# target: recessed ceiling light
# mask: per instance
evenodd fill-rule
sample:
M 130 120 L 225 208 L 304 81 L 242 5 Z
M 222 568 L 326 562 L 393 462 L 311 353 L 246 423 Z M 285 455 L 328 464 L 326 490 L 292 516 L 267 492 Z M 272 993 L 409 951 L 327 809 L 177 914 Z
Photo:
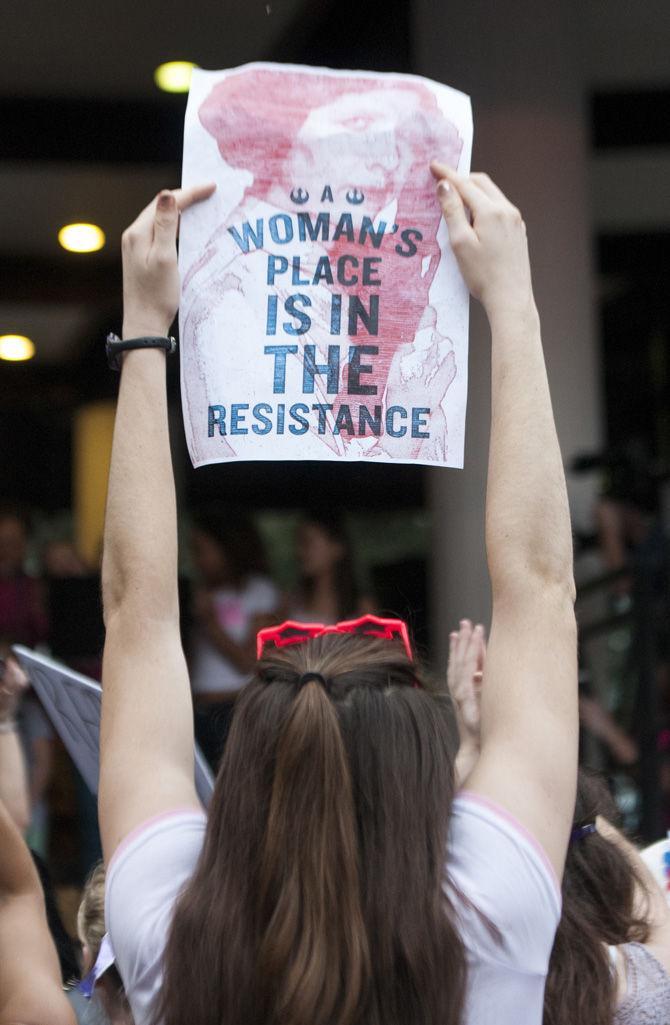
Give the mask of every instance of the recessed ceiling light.
M 187 93 L 190 87 L 191 77 L 193 69 L 198 66 L 192 62 L 186 61 L 170 61 L 160 65 L 154 72 L 154 80 L 159 89 L 171 93 Z
M 31 359 L 35 353 L 35 346 L 31 339 L 22 335 L 8 334 L 0 336 L 0 359 L 8 361 L 25 361 Z
M 104 231 L 98 226 L 90 223 L 74 223 L 62 227 L 58 234 L 58 239 L 61 246 L 68 251 L 80 253 L 89 253 L 98 251 L 104 246 L 106 240 Z

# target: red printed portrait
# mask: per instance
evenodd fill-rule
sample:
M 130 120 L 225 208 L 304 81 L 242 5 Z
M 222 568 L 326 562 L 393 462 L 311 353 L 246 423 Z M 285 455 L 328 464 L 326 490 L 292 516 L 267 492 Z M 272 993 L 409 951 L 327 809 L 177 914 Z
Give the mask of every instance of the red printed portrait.
M 274 383 L 284 374 L 287 395 L 309 407 L 307 440 L 319 459 L 319 446 L 327 446 L 326 458 L 355 454 L 357 458 L 444 460 L 448 447 L 444 399 L 458 371 L 453 344 L 440 324 L 440 302 L 430 292 L 443 255 L 437 238 L 441 218 L 428 166 L 435 157 L 457 167 L 464 144 L 463 135 L 441 108 L 434 90 L 425 81 L 408 77 L 312 73 L 299 69 L 252 66 L 222 78 L 209 89 L 196 109 L 199 125 L 214 142 L 226 168 L 236 173 L 236 198 L 184 269 L 185 329 L 195 337 L 212 325 L 213 308 L 228 303 L 232 312 L 249 303 L 266 306 L 251 277 L 278 295 L 278 327 L 266 317 L 266 333 L 292 350 L 275 356 Z M 400 411 L 420 401 L 424 430 L 402 430 Z M 229 431 L 219 436 L 226 455 L 237 455 L 236 435 Z M 360 405 L 371 411 L 368 421 L 379 429 L 361 431 Z M 317 424 L 310 407 L 315 403 L 329 407 Z M 245 226 L 247 251 L 234 246 Z M 309 217 L 310 233 L 300 232 L 300 218 Z M 298 307 L 304 315 L 291 322 L 288 315 Z M 297 294 L 305 299 L 302 306 L 290 299 Z M 298 337 L 289 333 L 291 324 L 299 329 Z M 273 222 L 280 234 L 269 237 Z M 334 302 L 342 316 L 334 320 Z M 358 390 L 364 380 L 364 399 Z

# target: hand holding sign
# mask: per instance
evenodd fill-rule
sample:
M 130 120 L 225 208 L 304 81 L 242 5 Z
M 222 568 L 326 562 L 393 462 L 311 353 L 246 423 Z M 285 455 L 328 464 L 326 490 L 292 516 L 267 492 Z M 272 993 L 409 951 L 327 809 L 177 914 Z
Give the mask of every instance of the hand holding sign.
M 29 686 L 29 680 L 19 664 L 14 657 L 11 656 L 5 660 L 0 660 L 0 723 L 11 720 L 16 713 L 22 694 Z
M 176 243 L 180 213 L 190 206 L 211 196 L 216 187 L 214 183 L 185 189 L 161 192 L 140 214 L 122 236 L 123 269 L 124 337 L 144 335 L 166 334 L 175 318 L 179 304 L 180 284 L 177 263 Z
M 448 227 L 451 245 L 463 276 L 473 296 L 482 302 L 491 320 L 501 311 L 524 313 L 534 307 L 526 230 L 521 214 L 486 174 L 476 173 L 464 177 L 445 164 L 435 161 L 431 165 L 432 174 L 438 179 L 438 193 L 444 217 Z M 471 224 L 466 211 L 466 207 L 473 213 Z

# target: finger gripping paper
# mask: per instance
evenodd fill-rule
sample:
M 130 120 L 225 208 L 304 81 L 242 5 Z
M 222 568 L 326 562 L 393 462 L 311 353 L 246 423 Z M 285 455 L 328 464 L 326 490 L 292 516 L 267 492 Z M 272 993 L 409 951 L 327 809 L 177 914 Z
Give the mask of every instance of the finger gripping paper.
M 287 65 L 255 64 L 220 72 L 194 71 L 186 116 L 183 186 L 215 180 L 217 193 L 184 213 L 180 246 L 182 297 L 180 315 L 182 395 L 186 436 L 194 466 L 229 460 L 287 459 L 376 460 L 462 467 L 467 386 L 468 294 L 449 244 L 428 163 L 434 158 L 467 173 L 473 144 L 470 98 L 453 89 L 415 76 L 334 71 Z

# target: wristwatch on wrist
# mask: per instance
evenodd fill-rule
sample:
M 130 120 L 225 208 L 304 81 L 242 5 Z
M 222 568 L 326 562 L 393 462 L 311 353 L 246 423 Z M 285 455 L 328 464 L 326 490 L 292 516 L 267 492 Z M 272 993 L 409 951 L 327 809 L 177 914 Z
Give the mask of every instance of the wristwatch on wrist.
M 106 340 L 106 352 L 109 365 L 113 370 L 120 371 L 122 365 L 119 357 L 122 352 L 135 349 L 156 348 L 163 349 L 168 355 L 176 352 L 176 341 L 174 337 L 162 336 L 158 337 L 150 336 L 122 340 L 117 334 L 109 333 Z

